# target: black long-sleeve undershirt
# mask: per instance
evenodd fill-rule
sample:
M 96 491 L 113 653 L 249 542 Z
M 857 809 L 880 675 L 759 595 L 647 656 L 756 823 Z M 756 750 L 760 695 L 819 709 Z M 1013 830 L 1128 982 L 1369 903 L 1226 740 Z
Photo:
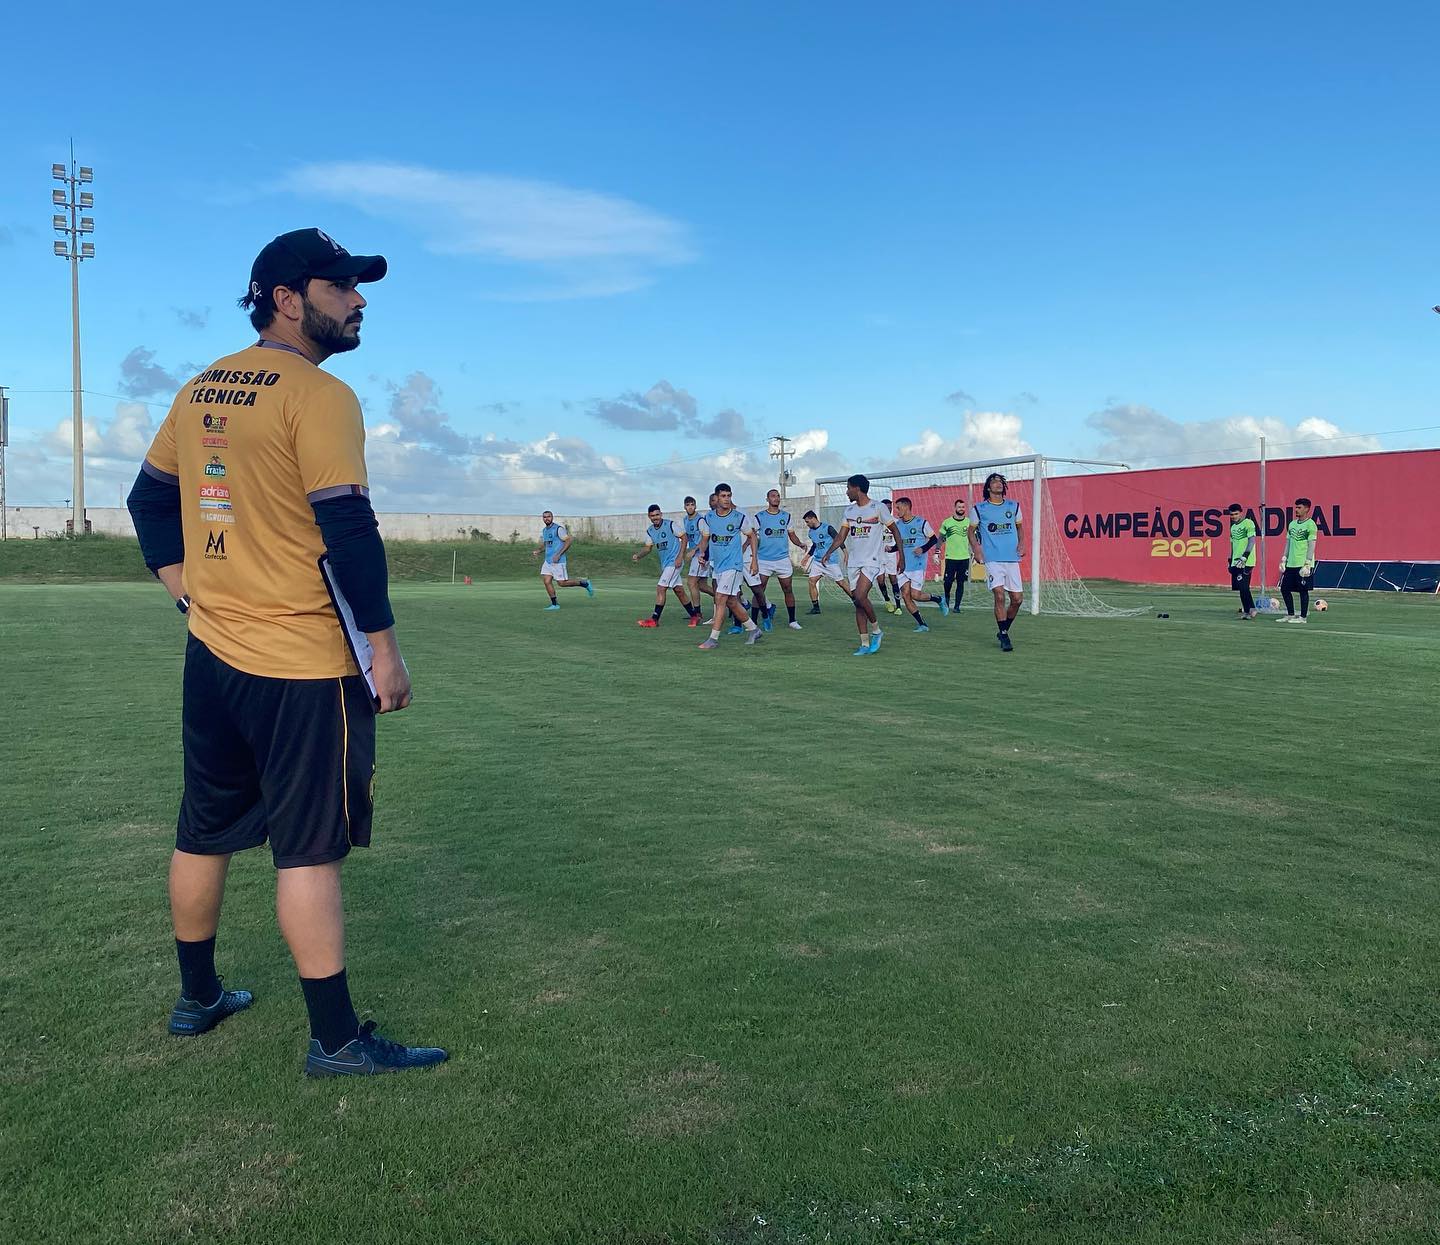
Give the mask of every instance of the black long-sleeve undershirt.
M 183 563 L 185 555 L 181 509 L 181 498 L 178 478 L 167 474 L 147 462 L 143 464 L 127 499 L 127 506 L 136 530 L 145 564 L 154 575 L 163 567 Z
M 368 497 L 359 493 L 312 502 L 312 507 L 338 584 L 350 606 L 359 629 L 367 633 L 385 630 L 395 624 L 388 597 L 388 571 L 383 542 L 378 531 L 378 524 Z

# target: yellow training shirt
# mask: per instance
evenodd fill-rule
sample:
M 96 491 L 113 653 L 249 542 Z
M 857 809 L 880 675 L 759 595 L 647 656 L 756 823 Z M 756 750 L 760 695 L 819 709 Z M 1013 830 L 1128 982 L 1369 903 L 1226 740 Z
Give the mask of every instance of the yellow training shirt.
M 221 359 L 188 383 L 175 399 L 146 456 L 150 473 L 179 482 L 185 549 L 183 582 L 190 599 L 189 630 L 224 662 L 249 674 L 289 679 L 331 678 L 356 672 L 317 563 L 326 550 L 310 503 L 354 492 L 368 493 L 362 412 L 355 394 L 346 384 L 289 349 L 256 345 Z

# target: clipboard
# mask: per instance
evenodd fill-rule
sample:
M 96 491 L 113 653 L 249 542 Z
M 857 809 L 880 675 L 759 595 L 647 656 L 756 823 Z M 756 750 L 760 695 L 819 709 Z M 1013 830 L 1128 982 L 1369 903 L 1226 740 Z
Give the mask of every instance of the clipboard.
M 328 554 L 320 556 L 318 564 L 348 648 L 357 669 L 364 678 L 371 697 L 378 709 L 379 703 L 373 672 L 373 648 L 365 633 L 357 627 L 351 606 L 341 590 Z

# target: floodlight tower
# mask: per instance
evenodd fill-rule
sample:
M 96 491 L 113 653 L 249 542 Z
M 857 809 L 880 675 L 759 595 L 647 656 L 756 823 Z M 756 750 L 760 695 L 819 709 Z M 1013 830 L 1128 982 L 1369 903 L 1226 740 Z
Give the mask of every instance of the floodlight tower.
M 72 145 L 69 165 L 57 163 L 52 165 L 52 177 L 65 188 L 52 190 L 52 205 L 59 210 L 52 217 L 53 228 L 65 238 L 54 242 L 54 255 L 69 260 L 71 271 L 72 318 L 72 393 L 73 445 L 72 531 L 77 537 L 85 534 L 83 435 L 83 416 L 79 304 L 79 263 L 96 255 L 93 244 L 81 238 L 94 230 L 93 216 L 79 214 L 93 210 L 93 193 L 78 188 L 93 182 L 93 168 L 76 164 Z

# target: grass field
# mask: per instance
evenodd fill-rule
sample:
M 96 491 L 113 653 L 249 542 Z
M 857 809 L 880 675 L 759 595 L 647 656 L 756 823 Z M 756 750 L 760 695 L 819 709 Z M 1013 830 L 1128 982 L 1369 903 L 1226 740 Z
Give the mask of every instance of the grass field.
M 750 651 L 730 637 L 711 655 L 670 614 L 658 633 L 635 629 L 651 589 L 632 577 L 547 615 L 535 580 L 396 587 L 396 611 L 418 694 L 413 709 L 381 722 L 375 846 L 346 866 L 356 1001 L 393 1037 L 448 1045 L 453 1059 L 435 1072 L 355 1082 L 302 1080 L 304 1008 L 272 914 L 268 855 L 237 858 L 220 941 L 220 971 L 258 996 L 254 1009 L 193 1042 L 163 1035 L 176 981 L 163 886 L 179 789 L 178 714 L 183 622 L 153 584 L 0 585 L 0 810 L 5 840 L 0 971 L 0 1235 L 11 1241 L 498 1242 L 510 1243 L 1015 1242 L 1397 1243 L 1440 1239 L 1440 938 L 1435 778 L 1440 619 L 1434 599 L 1342 597 L 1308 629 L 1235 623 L 1227 592 L 1145 591 L 1146 615 L 1128 621 L 1021 620 L 1005 657 L 981 615 L 955 617 L 921 638 L 896 625 L 879 657 L 852 660 L 853 624 L 837 605 Z

